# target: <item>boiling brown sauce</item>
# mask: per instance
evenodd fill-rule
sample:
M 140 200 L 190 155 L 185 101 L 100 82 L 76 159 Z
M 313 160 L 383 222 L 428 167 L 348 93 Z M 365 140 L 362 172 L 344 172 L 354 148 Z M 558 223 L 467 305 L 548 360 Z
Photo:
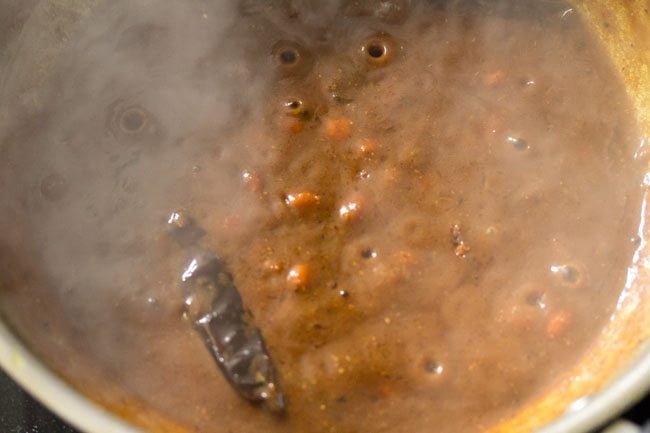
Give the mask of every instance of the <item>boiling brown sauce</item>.
M 90 92 L 90 85 L 58 93 L 38 112 L 17 125 L 2 141 L 4 190 L 13 200 L 2 217 L 4 250 L 2 312 L 31 347 L 78 388 L 141 422 L 147 412 L 160 414 L 191 432 L 477 432 L 509 416 L 559 382 L 594 341 L 614 309 L 636 246 L 641 200 L 642 164 L 634 158 L 640 138 L 626 93 L 604 50 L 568 3 L 513 1 L 498 2 L 344 2 L 318 20 L 296 5 L 253 2 L 242 6 L 223 40 L 186 62 L 182 70 L 163 73 L 167 52 L 180 30 L 155 17 L 131 27 L 118 20 L 103 37 L 115 62 L 134 58 L 164 77 L 173 89 L 175 74 L 195 80 L 197 93 L 209 95 L 218 75 L 233 88 L 227 114 L 204 105 L 168 100 L 164 116 L 150 89 L 139 93 L 137 78 L 116 75 L 96 96 L 98 108 L 63 123 L 69 98 Z M 241 400 L 222 376 L 185 316 L 179 278 L 194 252 L 169 238 L 166 221 L 172 210 L 195 221 L 205 233 L 198 243 L 225 259 L 279 370 L 289 406 L 281 418 Z M 61 68 L 57 79 L 62 83 L 90 76 L 89 62 Z M 230 57 L 229 41 L 245 41 L 237 54 Z M 68 56 L 81 56 L 89 47 L 80 42 Z M 44 133 L 33 132 L 37 121 Z

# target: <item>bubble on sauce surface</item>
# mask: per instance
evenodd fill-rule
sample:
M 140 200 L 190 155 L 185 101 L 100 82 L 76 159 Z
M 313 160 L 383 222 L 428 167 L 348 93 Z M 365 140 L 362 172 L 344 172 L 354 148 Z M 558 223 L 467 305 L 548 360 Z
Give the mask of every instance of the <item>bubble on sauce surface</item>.
M 278 59 L 282 65 L 292 65 L 297 62 L 298 58 L 298 54 L 296 51 L 292 50 L 282 50 L 278 55 Z
M 47 199 L 51 201 L 57 201 L 61 200 L 65 196 L 68 191 L 68 183 L 64 177 L 58 174 L 51 174 L 42 179 L 40 186 L 40 191 L 43 196 Z
M 306 112 L 305 106 L 302 100 L 295 98 L 291 98 L 284 103 L 284 107 L 287 114 L 296 117 L 304 117 Z
M 506 138 L 506 142 L 510 145 L 515 149 L 521 151 L 528 150 L 530 147 L 529 143 L 524 139 L 519 137 L 509 136 Z
M 526 91 L 530 91 L 535 88 L 537 84 L 537 80 L 533 78 L 525 78 L 521 80 L 521 85 L 523 86 Z
M 387 65 L 394 59 L 396 50 L 397 50 L 396 43 L 392 37 L 385 33 L 381 33 L 372 36 L 364 43 L 361 49 L 361 52 L 363 56 L 369 64 L 378 67 Z
M 123 132 L 130 133 L 134 133 L 138 132 L 142 130 L 146 124 L 146 113 L 142 110 L 137 107 L 131 107 L 123 112 L 120 118 L 120 126 Z
M 312 57 L 308 50 L 299 43 L 291 40 L 282 40 L 275 43 L 271 50 L 271 55 L 274 62 L 280 75 L 285 77 L 289 77 L 295 75 L 301 75 L 307 73 L 312 66 Z
M 547 302 L 545 293 L 534 291 L 527 293 L 525 298 L 525 302 L 529 305 L 537 308 L 543 310 L 547 308 Z
M 424 365 L 423 365 L 425 372 L 431 375 L 435 376 L 439 376 L 443 374 L 444 370 L 444 366 L 440 363 L 434 360 L 428 359 L 424 361 Z
M 116 139 L 130 142 L 148 138 L 156 137 L 159 133 L 160 129 L 156 121 L 144 107 L 136 104 L 130 104 L 126 101 L 122 99 L 118 99 L 107 107 L 107 116 L 106 125 L 109 131 Z
M 555 264 L 550 267 L 551 272 L 563 285 L 575 288 L 581 287 L 584 283 L 584 271 L 582 270 L 582 266 L 574 264 L 567 264 L 559 265 Z

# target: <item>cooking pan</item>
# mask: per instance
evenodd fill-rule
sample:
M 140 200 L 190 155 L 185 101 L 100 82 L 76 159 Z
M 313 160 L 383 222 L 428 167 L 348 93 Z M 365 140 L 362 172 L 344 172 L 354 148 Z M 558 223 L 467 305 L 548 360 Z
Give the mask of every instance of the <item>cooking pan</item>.
M 630 279 L 610 321 L 597 342 L 570 373 L 559 379 L 552 391 L 529 405 L 512 418 L 492 428 L 490 432 L 586 432 L 613 418 L 642 397 L 650 388 L 650 247 L 643 244 L 635 258 L 639 273 Z M 34 90 L 47 81 L 49 70 L 59 54 L 75 39 L 77 29 L 101 10 L 102 0 L 0 0 L 0 127 L 11 117 L 13 110 L 29 110 L 38 105 Z M 105 389 L 101 392 L 92 392 L 75 377 L 61 377 L 39 358 L 39 348 L 28 348 L 10 323 L 0 321 L 0 364 L 20 384 L 55 412 L 81 430 L 102 433 L 122 433 L 142 431 L 177 431 L 175 426 L 162 415 L 152 413 L 138 403 L 119 400 L 119 390 Z M 646 0 L 575 0 L 572 12 L 581 12 L 606 47 L 624 82 L 638 115 L 643 135 L 650 138 L 650 2 Z M 644 212 L 643 239 L 649 239 L 648 215 Z M 157 8 L 157 1 L 150 0 L 145 7 Z

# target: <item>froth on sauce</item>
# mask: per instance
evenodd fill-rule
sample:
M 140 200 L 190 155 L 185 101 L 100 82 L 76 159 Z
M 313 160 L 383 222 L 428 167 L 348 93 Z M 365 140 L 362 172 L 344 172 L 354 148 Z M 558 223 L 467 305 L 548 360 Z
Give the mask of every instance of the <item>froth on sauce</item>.
M 230 432 L 442 432 L 481 431 L 540 396 L 564 376 L 596 338 L 616 305 L 634 251 L 641 204 L 643 167 L 634 157 L 640 138 L 633 111 L 618 76 L 603 50 L 574 10 L 562 2 L 512 1 L 494 3 L 429 1 L 349 2 L 320 8 L 321 20 L 295 2 L 244 4 L 219 44 L 188 60 L 186 72 L 205 95 L 227 60 L 229 84 L 246 96 L 219 122 L 203 104 L 180 127 L 168 125 L 151 98 L 107 93 L 108 109 L 98 108 L 104 133 L 82 128 L 53 145 L 58 153 L 99 168 L 95 173 L 38 159 L 29 182 L 34 194 L 19 212 L 32 212 L 24 238 L 3 235 L 8 246 L 22 245 L 29 272 L 6 271 L 2 311 L 25 341 L 74 385 L 151 428 L 143 413 L 153 412 L 177 425 L 171 431 Z M 288 403 L 286 416 L 275 417 L 241 400 L 227 384 L 185 317 L 179 277 L 194 251 L 168 239 L 166 223 L 172 210 L 177 218 L 191 218 L 202 229 L 197 243 L 223 257 L 276 362 Z M 133 55 L 148 68 L 166 60 L 153 54 L 157 45 L 182 29 L 153 21 L 135 28 L 114 23 L 121 37 L 115 52 L 146 49 Z M 22 133 L 12 137 L 33 150 L 43 139 Z M 101 141 L 97 153 L 80 146 L 83 139 Z M 106 194 L 93 197 L 83 194 L 87 182 Z M 237 56 L 228 56 L 235 41 L 246 41 Z M 34 274 L 52 284 L 30 284 Z

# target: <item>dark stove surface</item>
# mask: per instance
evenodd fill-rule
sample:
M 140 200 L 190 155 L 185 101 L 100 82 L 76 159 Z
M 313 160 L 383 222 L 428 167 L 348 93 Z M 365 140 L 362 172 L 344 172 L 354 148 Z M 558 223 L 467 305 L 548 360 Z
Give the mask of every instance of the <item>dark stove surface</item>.
M 50 412 L 39 403 L 33 399 L 0 370 L 0 432 L 5 433 L 81 433 L 68 425 Z M 650 395 L 648 395 L 643 402 L 636 406 L 623 417 L 641 426 L 645 425 L 644 433 L 650 433 Z
M 0 432 L 5 433 L 78 433 L 75 429 L 71 428 L 33 399 L 0 370 Z

